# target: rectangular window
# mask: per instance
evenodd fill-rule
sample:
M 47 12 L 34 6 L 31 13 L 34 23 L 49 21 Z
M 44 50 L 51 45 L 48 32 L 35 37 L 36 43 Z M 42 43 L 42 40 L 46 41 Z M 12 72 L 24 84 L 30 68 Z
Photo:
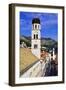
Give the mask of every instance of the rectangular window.
M 37 44 L 34 44 L 34 47 L 35 49 L 39 47 L 38 46 Z

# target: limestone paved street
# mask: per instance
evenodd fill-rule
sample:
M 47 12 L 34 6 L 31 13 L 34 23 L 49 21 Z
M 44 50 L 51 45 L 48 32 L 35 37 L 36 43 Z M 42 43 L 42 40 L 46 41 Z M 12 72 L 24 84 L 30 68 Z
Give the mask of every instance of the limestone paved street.
M 51 76 L 56 76 L 57 74 L 57 66 L 54 61 L 50 61 L 48 60 L 45 64 L 44 60 L 42 63 L 39 61 L 28 70 L 20 77 L 38 77 Z
M 38 77 L 42 76 L 42 69 L 44 68 L 45 64 L 46 63 L 42 63 L 42 65 L 39 60 L 35 65 L 32 66 L 29 70 L 24 73 L 21 77 Z

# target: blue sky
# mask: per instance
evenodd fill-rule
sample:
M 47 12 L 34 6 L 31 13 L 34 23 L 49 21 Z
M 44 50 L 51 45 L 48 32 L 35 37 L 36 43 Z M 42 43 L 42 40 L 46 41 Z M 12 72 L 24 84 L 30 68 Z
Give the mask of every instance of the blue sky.
M 32 19 L 35 18 L 39 18 L 41 23 L 41 37 L 50 38 L 51 38 L 57 41 L 58 35 L 58 14 L 56 13 L 43 13 L 29 12 L 20 12 L 20 35 L 23 36 L 21 35 L 27 36 L 31 36 L 32 26 Z

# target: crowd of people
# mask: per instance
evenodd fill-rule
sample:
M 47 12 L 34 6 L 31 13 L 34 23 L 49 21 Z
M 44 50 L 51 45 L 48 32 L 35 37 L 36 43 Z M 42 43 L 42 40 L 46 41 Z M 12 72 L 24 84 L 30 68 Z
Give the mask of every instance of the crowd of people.
M 58 74 L 58 68 L 57 57 L 54 61 L 52 57 L 50 60 L 48 53 L 49 52 L 42 52 L 41 55 L 43 59 L 43 60 L 45 63 L 45 68 L 43 69 L 42 76 L 57 76 Z

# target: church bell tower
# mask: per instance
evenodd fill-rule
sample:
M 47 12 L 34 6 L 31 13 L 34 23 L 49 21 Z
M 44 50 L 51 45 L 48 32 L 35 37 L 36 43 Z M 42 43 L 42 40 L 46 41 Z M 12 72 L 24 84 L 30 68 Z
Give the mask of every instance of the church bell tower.
M 40 59 L 41 49 L 41 36 L 40 31 L 41 27 L 39 18 L 34 18 L 32 21 L 32 38 L 31 42 L 32 46 L 31 44 L 31 50 L 34 55 Z

